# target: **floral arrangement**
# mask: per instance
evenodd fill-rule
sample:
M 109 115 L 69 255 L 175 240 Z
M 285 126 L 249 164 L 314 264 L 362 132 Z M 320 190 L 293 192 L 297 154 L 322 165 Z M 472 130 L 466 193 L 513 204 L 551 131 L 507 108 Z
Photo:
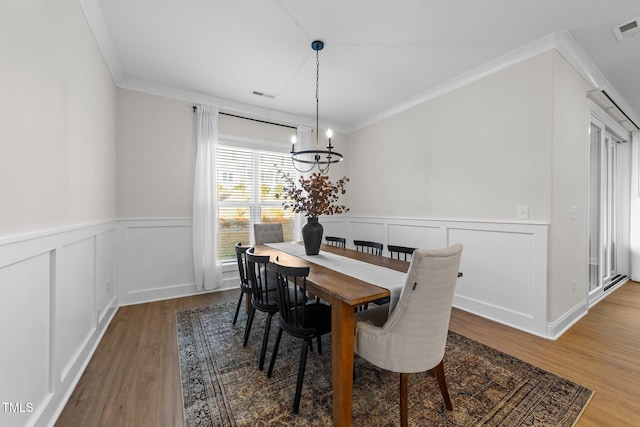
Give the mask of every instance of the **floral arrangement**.
M 330 180 L 328 176 L 318 173 L 313 173 L 307 178 L 300 176 L 297 183 L 290 175 L 279 171 L 279 173 L 285 181 L 282 194 L 275 194 L 276 199 L 283 198 L 282 204 L 285 209 L 290 209 L 296 213 L 303 213 L 308 217 L 315 218 L 321 215 L 330 215 L 348 212 L 350 208 L 336 204 L 340 196 L 346 193 L 345 186 L 349 179 L 345 176 L 333 184 Z

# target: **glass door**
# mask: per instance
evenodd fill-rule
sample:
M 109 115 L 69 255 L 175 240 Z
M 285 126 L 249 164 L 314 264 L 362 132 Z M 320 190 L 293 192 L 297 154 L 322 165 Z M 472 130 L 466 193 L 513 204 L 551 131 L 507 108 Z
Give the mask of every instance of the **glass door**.
M 618 279 L 617 245 L 619 209 L 618 199 L 620 194 L 618 164 L 618 147 L 619 139 L 606 129 L 603 123 L 592 117 L 589 138 L 590 169 L 589 176 L 589 293 L 592 295 L 603 292 L 607 287 Z

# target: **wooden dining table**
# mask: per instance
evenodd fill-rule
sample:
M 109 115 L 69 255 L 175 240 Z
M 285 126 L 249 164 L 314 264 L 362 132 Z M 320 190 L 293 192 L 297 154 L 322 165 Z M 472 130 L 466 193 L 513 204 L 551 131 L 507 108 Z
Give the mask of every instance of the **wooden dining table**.
M 390 297 L 389 290 L 298 257 L 289 254 L 266 245 L 256 245 L 253 253 L 259 255 L 269 255 L 272 262 L 290 266 L 310 266 L 310 271 L 307 280 L 307 289 L 312 294 L 331 304 L 332 328 L 331 338 L 332 358 L 333 416 L 335 426 L 350 426 L 352 419 L 352 401 L 354 354 L 354 308 L 381 298 Z M 408 262 L 331 246 L 323 244 L 320 250 L 353 259 L 403 272 L 407 271 L 409 266 Z

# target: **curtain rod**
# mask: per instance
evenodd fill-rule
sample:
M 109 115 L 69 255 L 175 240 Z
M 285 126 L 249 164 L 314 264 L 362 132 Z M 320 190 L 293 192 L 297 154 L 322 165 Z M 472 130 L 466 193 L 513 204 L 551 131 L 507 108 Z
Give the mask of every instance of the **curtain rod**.
M 219 112 L 219 114 L 237 118 L 253 121 L 268 124 L 287 128 L 296 129 L 298 128 L 294 126 L 271 122 L 263 120 L 232 114 L 223 112 Z M 197 108 L 197 106 L 193 106 L 193 111 L 196 112 Z
M 622 110 L 618 105 L 609 95 L 606 91 L 607 90 L 601 90 L 604 95 L 615 107 L 630 123 L 636 127 L 636 129 L 640 129 L 640 127 Z

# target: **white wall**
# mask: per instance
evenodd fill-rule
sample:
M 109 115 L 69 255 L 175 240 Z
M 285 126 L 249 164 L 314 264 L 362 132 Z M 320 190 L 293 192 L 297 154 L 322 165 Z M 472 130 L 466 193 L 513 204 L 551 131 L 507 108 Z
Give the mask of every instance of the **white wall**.
M 588 284 L 587 233 L 588 151 L 589 105 L 586 94 L 589 88 L 585 81 L 577 73 L 555 50 L 552 57 L 553 89 L 552 122 L 552 144 L 551 201 L 549 249 L 548 317 L 550 322 L 561 322 L 565 315 L 580 306 L 582 313 L 586 311 Z M 571 206 L 576 206 L 576 218 L 571 217 Z
M 352 215 L 460 219 L 515 220 L 517 205 L 529 205 L 531 221 L 550 221 L 551 201 L 549 191 L 551 186 L 552 96 L 551 51 L 531 59 L 353 133 L 348 136 L 349 157 L 347 161 L 347 174 L 351 178 L 349 203 Z
M 349 156 L 346 174 L 351 178 L 349 202 L 352 216 L 482 221 L 517 221 L 517 206 L 529 206 L 529 220 L 549 224 L 549 268 L 546 279 L 548 302 L 547 320 L 554 329 L 569 324 L 586 311 L 586 225 L 587 131 L 588 127 L 587 84 L 559 53 L 552 50 L 459 88 L 451 92 L 348 135 Z M 570 206 L 577 206 L 578 218 L 569 219 Z
M 0 188 L 1 202 L 0 239 L 35 231 L 115 219 L 115 127 L 116 89 L 76 0 L 65 0 L 53 2 L 43 0 L 25 1 L 9 0 L 0 5 L 0 94 L 0 115 L 3 119 L 0 134 L 2 153 L 0 157 Z
M 3 119 L 0 128 L 0 302 L 0 403 L 0 426 L 46 425 L 53 422 L 74 387 L 116 308 L 115 257 L 116 175 L 116 89 L 77 0 L 38 0 L 28 1 L 8 0 L 0 4 L 0 115 Z
M 192 215 L 193 175 L 195 160 L 195 125 L 194 116 L 190 104 L 161 97 L 126 90 L 118 89 L 117 115 L 117 201 L 119 218 L 186 218 Z

